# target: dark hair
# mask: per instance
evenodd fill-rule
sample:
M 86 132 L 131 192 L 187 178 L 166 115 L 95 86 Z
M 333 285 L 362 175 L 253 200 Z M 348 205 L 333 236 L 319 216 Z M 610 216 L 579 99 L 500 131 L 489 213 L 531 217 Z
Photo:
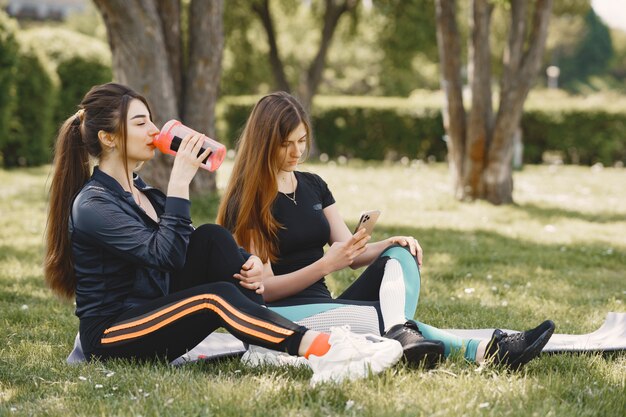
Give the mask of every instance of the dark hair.
M 60 128 L 56 142 L 54 153 L 54 165 L 50 190 L 50 199 L 46 231 L 46 250 L 44 262 L 44 274 L 47 284 L 59 295 L 69 298 L 75 294 L 76 281 L 71 254 L 71 244 L 68 229 L 70 212 L 74 198 L 90 176 L 90 156 L 98 160 L 102 153 L 102 147 L 97 134 L 100 130 L 114 135 L 120 139 L 119 147 L 122 153 L 122 157 L 126 160 L 126 120 L 129 103 L 134 99 L 142 100 L 150 112 L 146 99 L 128 87 L 114 82 L 92 87 L 80 103 L 78 112 L 67 119 Z
M 254 247 L 254 253 L 264 261 L 276 262 L 278 253 L 277 231 L 281 226 L 272 214 L 271 209 L 277 194 L 277 175 L 283 162 L 278 158 L 282 144 L 302 122 L 307 133 L 306 141 L 307 153 L 311 138 L 311 126 L 308 116 L 297 99 L 285 92 L 275 92 L 260 99 L 252 110 L 238 143 L 238 149 L 229 183 L 219 206 L 217 222 L 231 231 L 239 244 L 249 251 Z

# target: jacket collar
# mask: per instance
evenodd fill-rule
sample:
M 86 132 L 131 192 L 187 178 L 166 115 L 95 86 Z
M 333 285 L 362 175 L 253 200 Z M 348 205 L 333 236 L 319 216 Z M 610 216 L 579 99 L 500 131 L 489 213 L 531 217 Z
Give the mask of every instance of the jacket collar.
M 109 175 L 100 170 L 98 166 L 95 166 L 91 179 L 97 181 L 112 191 L 120 195 L 125 196 L 130 193 L 124 189 L 118 181 Z M 153 189 L 153 187 L 149 186 L 141 179 L 137 173 L 133 173 L 133 181 L 135 186 L 139 189 L 143 191 Z

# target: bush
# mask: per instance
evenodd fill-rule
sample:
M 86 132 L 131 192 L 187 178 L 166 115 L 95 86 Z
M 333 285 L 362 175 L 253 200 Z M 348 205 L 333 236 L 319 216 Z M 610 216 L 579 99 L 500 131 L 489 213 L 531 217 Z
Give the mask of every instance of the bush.
M 60 81 L 60 86 L 58 104 L 54 114 L 55 124 L 59 125 L 70 115 L 76 111 L 76 107 L 84 95 L 93 85 L 105 83 L 112 80 L 111 61 L 111 54 L 108 45 L 100 40 L 77 32 L 61 28 L 51 28 L 47 27 L 27 30 L 23 35 L 24 40 L 41 48 L 46 55 L 51 61 L 57 71 Z
M 442 101 L 440 94 L 421 92 L 408 99 L 376 97 L 316 97 L 312 116 L 315 139 L 320 152 L 326 153 L 332 158 L 342 155 L 364 159 L 395 159 L 405 156 L 411 158 L 424 158 L 433 156 L 438 160 L 444 160 L 447 152 L 446 146 L 442 139 L 444 132 L 440 109 Z M 554 93 L 538 92 L 529 98 L 522 120 L 524 148 L 524 162 L 529 163 L 541 163 L 544 152 L 555 151 L 562 155 L 566 163 L 592 164 L 598 162 L 609 165 L 619 161 L 626 161 L 626 100 L 604 95 L 580 98 Z M 258 96 L 224 97 L 219 105 L 218 124 L 221 140 L 233 147 Z
M 109 47 L 106 43 L 98 39 L 70 30 L 58 27 L 38 27 L 22 31 L 21 38 L 28 43 L 35 43 L 51 61 L 55 67 L 62 62 L 77 56 L 88 58 L 101 62 L 102 64 L 110 66 L 111 62 L 111 55 Z
M 16 22 L 8 17 L 4 11 L 0 10 L 0 149 L 8 136 L 11 117 L 15 100 L 15 80 L 17 73 L 19 46 L 16 37 L 18 27 Z
M 52 140 L 55 130 L 55 125 L 53 120 L 58 84 L 58 80 L 47 58 L 35 46 L 21 44 L 16 85 L 17 100 L 11 122 L 10 132 L 3 144 L 2 150 L 5 167 L 40 165 L 50 160 Z
M 446 146 L 442 139 L 444 133 L 440 110 L 431 102 L 423 103 L 419 106 L 411 99 L 375 97 L 325 97 L 317 96 L 315 102 L 312 118 L 315 140 L 320 152 L 326 153 L 332 158 L 341 155 L 369 160 L 396 159 L 403 156 L 414 158 L 425 158 L 432 155 L 442 161 L 446 154 Z M 238 137 L 257 98 L 248 96 L 226 98 L 222 101 L 221 118 L 221 139 L 232 146 Z
M 60 92 L 55 114 L 55 119 L 59 124 L 77 110 L 77 105 L 93 85 L 106 83 L 112 81 L 112 74 L 111 67 L 96 59 L 85 57 L 76 56 L 68 59 L 60 63 L 57 68 L 57 72 L 60 80 Z
M 558 151 L 565 163 L 582 164 L 591 164 L 600 162 L 606 165 L 610 165 L 617 161 L 626 161 L 626 113 L 613 113 L 598 109 L 598 110 L 582 110 L 548 111 L 530 110 L 525 113 L 522 120 L 522 126 L 524 138 L 524 161 L 531 163 L 541 163 L 544 151 Z
M 13 90 L 16 99 L 11 111 L 10 123 L 2 123 L 0 130 L 7 125 L 10 133 L 0 136 L 0 148 L 5 166 L 26 166 L 43 164 L 51 161 L 51 152 L 56 130 L 67 117 L 76 111 L 76 106 L 91 86 L 111 81 L 112 77 L 110 62 L 112 58 L 107 44 L 99 40 L 61 28 L 37 28 L 19 32 L 19 59 L 16 67 Z M 0 78 L 0 85 L 5 78 L 4 62 Z M 0 97 L 0 118 L 2 115 L 2 97 Z M 11 91 L 3 88 L 0 96 L 6 96 L 5 91 Z M 0 59 L 5 60 L 8 55 L 3 53 Z M 0 20 L 0 29 L 5 21 Z

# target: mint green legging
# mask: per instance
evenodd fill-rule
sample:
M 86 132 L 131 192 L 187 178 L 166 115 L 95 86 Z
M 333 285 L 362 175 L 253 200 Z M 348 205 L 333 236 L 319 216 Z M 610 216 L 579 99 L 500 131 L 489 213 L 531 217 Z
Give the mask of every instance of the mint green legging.
M 397 302 L 397 300 L 377 300 L 377 303 L 371 303 L 371 299 L 363 299 L 363 314 L 354 314 L 354 307 L 358 307 L 358 298 L 352 297 L 348 300 L 318 299 L 313 300 L 309 299 L 304 303 L 295 298 L 292 305 L 291 299 L 278 305 L 268 305 L 270 309 L 297 323 L 301 323 L 313 330 L 327 330 L 328 326 L 339 326 L 355 320 L 363 320 L 365 314 L 369 315 L 377 315 L 371 319 L 376 321 L 379 328 L 384 328 L 381 323 L 380 303 L 387 302 Z M 420 287 L 420 272 L 416 260 L 407 249 L 400 246 L 392 246 L 384 251 L 380 256 L 396 260 L 400 263 L 403 275 L 405 292 L 405 314 L 407 320 L 412 320 L 415 315 L 419 297 Z M 443 341 L 446 357 L 452 353 L 462 351 L 465 358 L 471 361 L 476 361 L 476 354 L 480 340 L 460 338 L 450 333 L 421 322 L 415 321 L 426 339 Z M 363 273 L 362 277 L 367 275 L 367 279 L 361 280 L 363 284 L 369 285 L 377 280 L 372 280 L 371 270 Z M 325 327 L 316 329 L 316 324 L 323 321 Z M 377 282 L 381 282 L 383 278 L 379 276 Z M 374 310 L 373 306 L 378 313 L 368 313 Z M 360 293 L 357 288 L 353 293 Z M 358 288 L 359 279 L 355 283 Z M 359 328 L 353 324 L 352 328 Z
M 443 341 L 445 350 L 444 354 L 447 358 L 451 353 L 464 350 L 465 348 L 463 355 L 467 360 L 475 362 L 478 347 L 481 340 L 477 339 L 466 339 L 458 337 L 453 334 L 418 321 L 412 320 L 417 324 L 424 337 L 429 340 L 438 340 Z

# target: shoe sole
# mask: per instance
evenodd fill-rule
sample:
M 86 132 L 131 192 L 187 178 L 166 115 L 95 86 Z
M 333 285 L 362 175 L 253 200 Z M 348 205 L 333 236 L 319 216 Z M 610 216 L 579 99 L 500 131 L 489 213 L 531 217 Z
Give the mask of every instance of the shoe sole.
M 436 346 L 432 346 L 427 349 L 421 344 L 418 343 L 411 346 L 405 347 L 403 350 L 403 358 L 408 365 L 412 367 L 423 367 L 426 369 L 431 369 L 437 366 L 443 357 L 443 351 Z
M 543 348 L 548 342 L 552 335 L 555 329 L 555 326 L 553 322 L 551 322 L 551 326 L 536 339 L 535 342 L 525 349 L 521 356 L 515 361 L 508 365 L 512 370 L 518 370 L 531 360 L 538 356 L 541 352 Z

